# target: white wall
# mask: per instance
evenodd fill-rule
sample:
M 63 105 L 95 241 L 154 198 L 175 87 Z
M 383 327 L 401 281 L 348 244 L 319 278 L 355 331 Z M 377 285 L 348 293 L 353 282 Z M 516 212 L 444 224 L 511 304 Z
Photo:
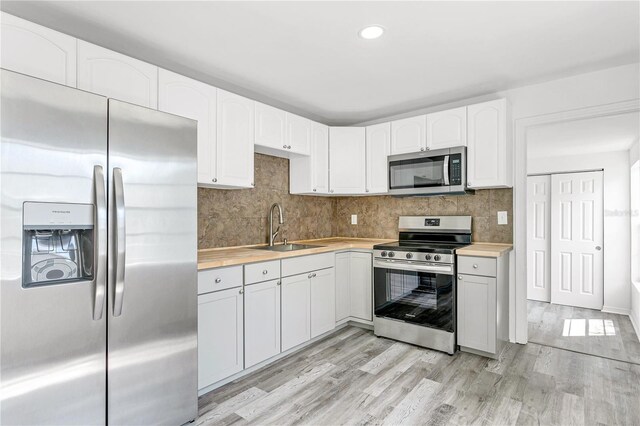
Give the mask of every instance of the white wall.
M 528 173 L 535 174 L 550 173 L 604 169 L 603 177 L 604 183 L 604 310 L 619 312 L 629 312 L 630 308 L 631 282 L 630 274 L 631 268 L 630 247 L 630 218 L 628 214 L 630 207 L 629 199 L 630 187 L 628 160 L 628 151 L 617 152 L 528 159 Z

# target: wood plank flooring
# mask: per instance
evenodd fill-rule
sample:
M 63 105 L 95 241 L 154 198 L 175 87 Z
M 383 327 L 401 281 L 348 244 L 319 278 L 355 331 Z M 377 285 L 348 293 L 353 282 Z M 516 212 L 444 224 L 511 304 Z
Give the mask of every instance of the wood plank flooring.
M 271 425 L 410 424 L 443 425 L 481 424 L 488 425 L 529 424 L 562 425 L 607 424 L 640 425 L 640 366 L 533 344 L 523 345 L 509 344 L 498 361 L 466 353 L 458 353 L 453 356 L 374 336 L 372 332 L 355 327 L 346 327 L 327 338 L 258 371 L 200 397 L 198 425 L 216 425 L 239 424 Z
M 640 364 L 640 342 L 628 316 L 603 312 L 594 310 L 528 300 L 527 304 L 528 308 L 528 338 L 531 342 L 624 361 Z

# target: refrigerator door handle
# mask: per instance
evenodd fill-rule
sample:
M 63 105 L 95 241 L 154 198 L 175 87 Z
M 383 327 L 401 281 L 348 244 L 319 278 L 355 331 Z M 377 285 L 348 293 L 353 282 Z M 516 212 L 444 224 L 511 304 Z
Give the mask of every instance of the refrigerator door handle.
M 114 245 L 115 281 L 113 309 L 113 317 L 121 316 L 123 304 L 123 297 L 125 282 L 126 239 L 125 228 L 125 204 L 122 171 L 120 168 L 113 168 L 113 174 L 115 209 L 114 219 L 116 232 Z
M 106 226 L 107 220 L 105 182 L 103 167 L 99 165 L 94 165 L 94 180 L 95 202 L 96 207 L 94 221 L 95 219 L 94 256 L 95 290 L 95 294 L 93 320 L 97 321 L 102 319 L 103 314 L 106 289 L 106 237 L 107 233 Z

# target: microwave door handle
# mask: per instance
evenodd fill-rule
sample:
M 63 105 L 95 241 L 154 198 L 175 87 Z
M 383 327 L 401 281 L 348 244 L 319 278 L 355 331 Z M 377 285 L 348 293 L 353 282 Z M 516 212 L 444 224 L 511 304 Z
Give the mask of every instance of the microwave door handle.
M 444 169 L 443 167 L 444 182 L 445 186 L 449 186 L 450 182 L 449 173 L 449 160 L 450 156 L 448 155 L 447 154 L 444 158 Z
M 125 282 L 126 243 L 125 222 L 125 203 L 122 173 L 121 168 L 113 168 L 113 174 L 114 190 L 115 212 L 114 216 L 115 220 L 116 235 L 114 246 L 115 260 L 115 281 L 113 311 L 113 317 L 121 316 L 123 304 L 123 297 Z
M 99 165 L 94 165 L 94 187 L 95 203 L 94 228 L 95 232 L 94 241 L 94 259 L 95 291 L 93 320 L 97 321 L 102 319 L 103 314 L 106 289 L 106 239 L 107 231 L 106 229 L 107 217 L 105 182 L 103 167 Z

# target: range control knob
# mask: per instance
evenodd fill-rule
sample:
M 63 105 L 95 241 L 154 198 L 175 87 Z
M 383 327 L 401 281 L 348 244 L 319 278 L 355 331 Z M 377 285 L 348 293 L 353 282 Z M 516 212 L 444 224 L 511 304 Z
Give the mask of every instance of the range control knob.
M 437 261 L 441 260 L 441 256 L 439 255 L 435 255 L 434 258 L 435 261 Z
M 395 257 L 395 253 L 393 252 L 388 252 L 388 257 Z
M 425 257 L 426 260 L 428 261 L 432 259 L 432 256 L 429 254 L 428 253 Z
M 412 253 L 407 253 L 406 256 L 407 259 L 411 259 L 413 257 Z
M 382 257 L 386 257 L 387 256 L 387 252 L 386 251 L 382 251 L 381 254 Z

